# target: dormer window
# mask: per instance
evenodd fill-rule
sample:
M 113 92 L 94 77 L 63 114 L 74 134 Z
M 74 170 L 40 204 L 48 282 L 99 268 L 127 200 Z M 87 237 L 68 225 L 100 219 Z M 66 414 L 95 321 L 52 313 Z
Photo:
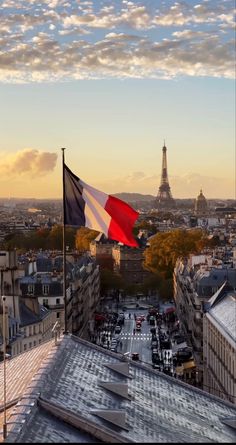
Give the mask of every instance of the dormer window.
M 49 293 L 49 285 L 43 285 L 42 287 L 43 295 L 48 295 Z
M 33 284 L 29 284 L 28 287 L 28 294 L 34 294 L 34 285 Z

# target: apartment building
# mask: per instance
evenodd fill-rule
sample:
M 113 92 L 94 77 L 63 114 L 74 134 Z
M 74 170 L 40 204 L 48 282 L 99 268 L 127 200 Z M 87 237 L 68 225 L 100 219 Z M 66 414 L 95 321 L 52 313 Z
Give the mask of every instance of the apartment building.
M 100 277 L 99 266 L 95 264 L 94 260 L 86 256 L 79 257 L 68 253 L 66 264 L 66 272 L 67 324 L 69 332 L 81 333 L 85 328 L 88 321 L 91 317 L 99 301 L 100 295 Z M 65 323 L 65 309 L 63 291 L 62 256 L 60 255 L 55 256 L 52 251 L 38 254 L 34 261 L 34 266 L 29 262 L 29 270 L 31 274 L 27 275 L 21 279 L 20 287 L 23 296 L 37 296 L 38 302 L 50 310 L 55 313 L 55 320 L 58 321 L 63 330 Z
M 187 337 L 189 343 L 193 349 L 195 361 L 200 382 L 203 382 L 203 321 L 204 305 L 217 291 L 225 281 L 228 281 L 235 290 L 236 288 L 236 271 L 232 263 L 224 262 L 222 255 L 222 248 L 218 253 L 221 259 L 217 258 L 217 250 L 211 253 L 199 255 L 192 255 L 188 258 L 178 260 L 175 267 L 173 279 L 174 287 L 174 297 L 176 305 L 176 309 L 180 324 Z
M 236 404 L 236 291 L 228 285 L 225 282 L 220 289 L 215 293 L 205 306 L 205 312 L 203 316 L 203 361 L 204 365 L 203 372 L 203 389 L 226 400 Z

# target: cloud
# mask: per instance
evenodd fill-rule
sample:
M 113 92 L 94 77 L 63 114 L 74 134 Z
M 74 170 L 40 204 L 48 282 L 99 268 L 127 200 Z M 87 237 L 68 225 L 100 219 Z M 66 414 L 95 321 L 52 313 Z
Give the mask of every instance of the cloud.
M 38 176 L 43 176 L 49 173 L 54 170 L 56 164 L 57 158 L 57 153 L 42 152 L 38 150 L 34 149 L 28 149 L 26 148 L 16 153 L 2 156 L 0 160 L 0 171 L 1 177 L 16 177 L 21 175 L 25 175 L 29 176 L 33 179 L 37 179 Z
M 105 6 L 102 1 L 68 2 L 61 0 L 26 0 L 5 0 L 2 7 L 0 5 L 1 20 L 0 39 L 1 47 L 0 70 L 0 82 L 37 82 L 79 79 L 128 78 L 173 78 L 181 76 L 203 76 L 235 78 L 235 37 L 233 32 L 234 20 L 234 2 L 230 0 L 226 2 L 211 0 L 199 3 L 175 2 L 172 6 L 157 2 L 139 2 L 123 1 L 119 7 L 119 2 Z

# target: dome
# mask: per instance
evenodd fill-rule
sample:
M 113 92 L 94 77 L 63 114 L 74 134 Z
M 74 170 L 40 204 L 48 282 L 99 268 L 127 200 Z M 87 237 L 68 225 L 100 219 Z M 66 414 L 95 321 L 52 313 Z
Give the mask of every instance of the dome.
M 205 213 L 207 210 L 207 201 L 204 195 L 203 194 L 202 190 L 200 190 L 200 194 L 197 196 L 195 204 L 195 212 L 199 214 L 200 213 Z

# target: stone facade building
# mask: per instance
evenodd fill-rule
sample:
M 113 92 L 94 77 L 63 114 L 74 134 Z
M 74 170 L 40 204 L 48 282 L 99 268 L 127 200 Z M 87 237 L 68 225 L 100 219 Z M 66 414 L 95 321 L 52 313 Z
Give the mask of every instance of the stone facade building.
M 206 303 L 206 311 L 203 317 L 203 361 L 204 365 L 203 372 L 203 389 L 224 399 L 236 404 L 236 291 L 231 288 L 225 282 L 217 293 Z
M 185 259 L 179 259 L 176 264 L 173 277 L 174 287 L 174 297 L 176 305 L 176 309 L 180 324 L 187 337 L 188 341 L 191 345 L 193 349 L 194 357 L 200 382 L 203 382 L 203 324 L 204 304 L 215 294 L 225 281 L 228 281 L 232 287 L 236 289 L 236 269 L 225 264 L 222 260 L 218 260 L 211 255 L 193 255 Z

